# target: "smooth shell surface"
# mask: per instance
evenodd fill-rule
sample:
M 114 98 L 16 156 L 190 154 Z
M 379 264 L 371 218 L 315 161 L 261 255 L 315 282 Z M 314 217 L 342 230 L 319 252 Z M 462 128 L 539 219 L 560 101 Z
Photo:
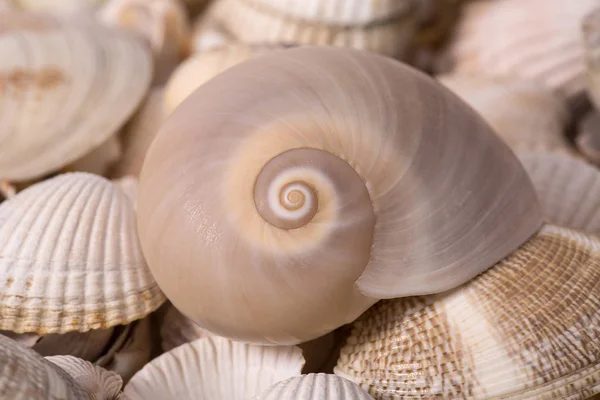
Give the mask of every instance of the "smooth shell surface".
M 435 296 L 415 297 L 380 302 L 355 322 L 353 332 L 342 352 L 335 373 L 352 380 L 367 390 L 376 399 L 406 398 L 487 399 L 501 398 L 546 400 L 561 399 L 585 399 L 600 392 L 600 313 L 598 309 L 600 277 L 600 240 L 572 230 L 546 225 L 539 233 L 513 254 L 489 270 L 454 291 Z
M 17 333 L 34 332 L 43 334 L 106 328 L 141 318 L 160 306 L 165 299 L 147 267 L 137 240 L 134 209 L 126 195 L 109 181 L 99 176 L 83 173 L 72 173 L 58 176 L 32 186 L 19 193 L 13 198 L 0 204 L 0 329 L 13 331 Z
M 200 87 L 167 120 L 146 156 L 139 184 L 138 220 L 141 243 L 153 274 L 173 304 L 200 326 L 222 336 L 264 343 L 294 344 L 313 339 L 355 319 L 378 299 L 443 291 L 462 284 L 506 256 L 535 233 L 542 223 L 533 187 L 518 160 L 477 114 L 450 92 L 421 73 L 385 57 L 349 49 L 306 47 L 268 54 L 235 66 Z
M 353 382 L 335 375 L 325 374 L 309 374 L 291 378 L 274 385 L 253 399 L 254 400 L 324 400 L 374 400 L 369 394 Z
M 221 337 L 207 337 L 180 346 L 156 358 L 135 375 L 125 389 L 124 393 L 130 400 L 155 398 L 159 399 L 200 400 L 226 399 L 231 400 L 247 400 L 275 383 L 300 374 L 304 361 L 299 348 L 292 346 L 259 346 L 233 342 Z
M 36 14 L 4 13 L 0 16 L 0 117 L 3 121 L 0 127 L 0 179 L 15 180 L 26 180 L 39 177 L 56 170 L 83 156 L 106 141 L 125 122 L 141 101 L 149 85 L 152 71 L 150 54 L 142 42 L 127 33 L 110 30 L 88 20 L 56 19 Z

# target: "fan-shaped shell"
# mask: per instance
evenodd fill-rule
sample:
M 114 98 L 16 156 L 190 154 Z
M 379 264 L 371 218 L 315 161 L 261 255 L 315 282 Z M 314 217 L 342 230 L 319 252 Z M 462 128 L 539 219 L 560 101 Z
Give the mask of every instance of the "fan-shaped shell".
M 139 184 L 138 221 L 142 247 L 156 280 L 176 307 L 203 328 L 220 335 L 250 341 L 286 344 L 308 341 L 353 320 L 379 299 L 443 291 L 464 283 L 513 251 L 540 227 L 540 216 L 533 187 L 517 159 L 479 116 L 455 96 L 428 77 L 396 61 L 370 53 L 332 47 L 302 47 L 268 54 L 233 67 L 201 86 L 166 121 L 146 156 Z
M 585 399 L 600 391 L 600 315 L 598 311 L 600 276 L 600 240 L 575 231 L 548 225 L 517 251 L 490 269 L 458 289 L 441 295 L 381 301 L 355 322 L 353 332 L 342 352 L 335 372 L 356 382 L 378 400 L 399 397 L 437 397 L 447 399 L 485 399 L 500 398 L 523 399 Z
M 81 158 L 73 162 L 65 169 L 68 171 L 76 171 L 87 172 L 99 175 L 103 175 L 107 174 L 111 166 L 121 158 L 123 153 L 121 143 L 116 135 L 112 135 L 108 140 L 98 147 L 93 150 L 89 153 Z
M 536 83 L 512 78 L 507 78 L 460 75 L 442 75 L 437 78 L 439 82 L 455 93 L 475 109 L 515 152 L 534 151 L 541 151 L 560 152 L 568 154 L 575 154 L 575 150 L 570 146 L 564 132 L 569 119 L 567 104 L 562 98 L 550 90 Z
M 597 0 L 581 0 L 574 2 L 538 0 L 487 0 L 467 3 L 463 8 L 463 14 L 455 31 L 455 37 L 449 45 L 448 52 L 456 72 L 483 75 L 504 75 L 535 80 L 559 91 L 569 98 L 585 90 L 585 66 L 581 33 L 581 20 L 588 12 L 598 6 Z
M 581 121 L 578 134 L 575 141 L 577 148 L 587 160 L 599 166 L 600 166 L 600 114 L 597 112 L 590 113 Z
M 230 341 L 220 337 L 206 337 L 180 346 L 156 358 L 135 375 L 126 387 L 124 393 L 130 400 L 155 398 L 166 399 L 172 398 L 182 400 L 215 399 L 244 400 L 260 393 L 274 383 L 300 374 L 304 361 L 299 348 L 292 346 L 259 346 Z
M 139 246 L 136 232 L 134 211 L 131 203 L 124 193 L 104 178 L 86 173 L 72 173 L 58 176 L 32 186 L 0 205 L 0 329 L 17 332 L 58 333 L 103 329 L 141 318 L 160 306 L 164 297 L 148 270 Z
M 121 378 L 118 374 L 108 371 L 89 362 L 72 356 L 52 356 L 45 359 L 59 367 L 71 376 L 74 380 L 87 394 L 89 400 L 115 400 L 120 398 L 121 390 L 123 383 Z
M 161 343 L 162 350 L 166 352 L 183 344 L 191 342 L 204 337 L 213 336 L 211 333 L 199 327 L 192 321 L 179 312 L 174 306 L 170 305 L 166 313 L 160 329 Z
M 3 121 L 0 127 L 0 179 L 25 180 L 38 177 L 55 170 L 81 157 L 103 143 L 118 130 L 139 104 L 149 85 L 152 70 L 150 55 L 142 43 L 128 34 L 107 29 L 87 20 L 57 19 L 33 14 L 3 13 L 0 17 L 0 72 L 0 117 Z
M 309 374 L 291 378 L 274 385 L 256 397 L 252 400 L 318 400 L 322 399 L 333 400 L 374 400 L 369 394 L 354 383 L 348 380 L 335 375 L 325 374 Z

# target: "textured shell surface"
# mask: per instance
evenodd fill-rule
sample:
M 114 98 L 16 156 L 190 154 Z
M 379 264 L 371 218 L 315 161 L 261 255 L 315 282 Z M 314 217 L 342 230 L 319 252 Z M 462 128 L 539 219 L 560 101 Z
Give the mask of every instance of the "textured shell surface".
M 436 398 L 453 399 L 494 399 L 499 398 L 544 400 L 563 399 L 575 400 L 587 398 L 600 392 L 600 313 L 598 309 L 600 277 L 600 242 L 596 237 L 546 224 L 539 233 L 510 256 L 458 289 L 439 295 L 389 300 L 378 303 L 354 323 L 353 331 L 341 353 L 334 373 L 352 380 L 367 390 L 376 399 Z
M 322 374 L 310 374 L 297 377 L 293 377 L 274 385 L 259 395 L 253 398 L 253 400 L 321 400 L 325 399 L 330 400 L 374 400 L 368 393 L 353 382 L 344 378 L 334 375 Z
M 183 344 L 191 342 L 203 337 L 214 336 L 210 332 L 200 327 L 188 318 L 186 317 L 173 306 L 169 304 L 169 306 L 160 329 L 161 343 L 162 350 L 166 352 Z
M 249 342 L 295 344 L 319 337 L 346 323 L 351 322 L 379 299 L 438 292 L 460 285 L 496 263 L 527 240 L 542 224 L 533 186 L 517 158 L 471 108 L 431 78 L 399 62 L 376 54 L 333 47 L 302 47 L 263 55 L 231 68 L 200 87 L 167 120 L 148 151 L 139 182 L 138 219 L 141 244 L 155 278 L 174 305 L 197 324 L 215 334 Z
M 524 153 L 519 156 L 522 163 L 529 175 L 535 187 L 544 217 L 550 223 L 569 228 L 595 234 L 600 234 L 600 170 L 580 160 L 564 155 L 544 153 Z
M 461 73 L 471 73 L 489 75 L 509 75 L 536 80 L 570 97 L 584 91 L 586 83 L 584 53 L 581 35 L 581 21 L 587 13 L 599 5 L 598 0 L 558 1 L 536 0 L 487 0 L 467 3 L 463 8 L 463 12 L 448 51 L 454 70 Z
M 24 347 L 6 336 L 0 335 L 0 398 L 4 399 L 25 400 L 80 400 L 86 398 L 86 394 L 67 373 L 45 359 L 34 351 Z
M 199 338 L 193 342 L 182 345 L 156 358 L 135 375 L 125 388 L 124 393 L 130 400 L 155 398 L 184 400 L 213 399 L 244 400 L 250 398 L 266 389 L 273 384 L 291 377 L 300 375 L 304 362 L 300 349 L 294 346 L 261 346 L 234 342 L 224 338 L 214 337 Z
M 129 117 L 143 98 L 149 85 L 152 72 L 151 56 L 143 43 L 127 33 L 105 28 L 91 21 L 64 17 L 59 19 L 41 15 L 18 13 L 2 13 L 0 17 L 0 112 L 3 122 L 0 128 L 0 179 L 21 180 L 36 178 L 58 169 L 83 156 L 106 141 Z
M 561 96 L 537 83 L 508 77 L 491 77 L 452 74 L 438 76 L 437 80 L 474 108 L 515 152 L 532 151 L 538 151 L 559 152 L 569 154 L 576 154 L 575 149 L 571 147 L 565 135 L 566 126 L 569 120 L 569 114 L 566 102 Z
M 579 131 L 575 141 L 577 148 L 589 162 L 593 163 L 600 167 L 600 114 L 596 111 L 594 111 L 585 116 L 580 122 Z
M 106 175 L 112 165 L 118 161 L 122 157 L 123 153 L 122 146 L 117 135 L 113 135 L 105 142 L 81 158 L 68 165 L 65 172 L 75 172 L 73 171 L 87 172 L 99 175 Z
M 116 373 L 108 371 L 87 361 L 71 356 L 51 356 L 46 359 L 59 367 L 73 378 L 76 383 L 87 393 L 87 400 L 114 400 L 119 399 L 123 382 L 120 376 Z
M 33 185 L 0 205 L 0 328 L 18 333 L 33 332 L 43 334 L 76 331 L 84 332 L 91 329 L 104 329 L 120 324 L 125 324 L 143 317 L 160 306 L 166 300 L 148 269 L 139 245 L 136 230 L 135 215 L 131 202 L 124 193 L 103 177 L 85 173 L 68 173 Z

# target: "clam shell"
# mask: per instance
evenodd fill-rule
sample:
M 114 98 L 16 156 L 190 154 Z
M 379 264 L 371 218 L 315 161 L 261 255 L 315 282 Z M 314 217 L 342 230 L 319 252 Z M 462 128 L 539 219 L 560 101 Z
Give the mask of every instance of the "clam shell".
M 334 373 L 352 380 L 367 390 L 376 399 L 405 398 L 484 399 L 500 398 L 521 399 L 583 399 L 600 392 L 600 316 L 598 309 L 600 277 L 600 240 L 572 230 L 546 225 L 538 234 L 514 253 L 465 285 L 453 291 L 435 296 L 415 297 L 380 302 L 355 322 L 353 332 L 342 351 Z
M 589 114 L 581 121 L 578 134 L 575 141 L 577 148 L 589 162 L 593 163 L 600 167 L 600 114 L 597 112 L 593 112 Z
M 132 204 L 125 194 L 104 178 L 86 173 L 71 173 L 62 175 L 31 186 L 0 205 L 0 329 L 18 333 L 35 332 L 42 334 L 104 329 L 120 324 L 125 324 L 143 317 L 160 306 L 165 299 L 146 266 L 138 241 Z
M 45 359 L 59 367 L 71 376 L 74 380 L 87 394 L 87 399 L 94 400 L 115 400 L 120 398 L 123 382 L 120 376 L 113 372 L 108 371 L 89 362 L 72 356 L 52 356 Z
M 169 305 L 160 329 L 161 343 L 161 347 L 164 352 L 169 351 L 183 344 L 191 342 L 197 339 L 214 335 L 208 331 L 199 327 L 192 321 L 179 312 L 174 306 Z
M 290 378 L 274 385 L 259 395 L 253 398 L 253 400 L 320 400 L 324 399 L 331 400 L 374 400 L 367 392 L 351 381 L 335 375 L 325 374 L 310 374 Z
M 99 175 L 106 175 L 112 165 L 118 161 L 123 156 L 122 146 L 117 136 L 113 135 L 104 143 L 86 155 L 70 164 L 65 170 L 70 172 L 73 171 L 87 172 Z
M 215 399 L 244 400 L 262 392 L 274 383 L 300 374 L 304 361 L 299 348 L 292 346 L 258 346 L 234 342 L 215 336 L 198 339 L 193 342 L 182 345 L 156 358 L 135 375 L 123 391 L 131 400 L 155 398 L 165 399 L 174 398 L 179 400 L 194 399 Z
M 64 18 L 58 19 L 35 14 L 3 13 L 0 17 L 0 73 L 0 113 L 3 122 L 0 128 L 0 178 L 15 181 L 32 179 L 57 170 L 83 156 L 102 144 L 119 129 L 140 103 L 149 85 L 152 71 L 150 54 L 142 42 L 126 33 L 108 29 L 89 21 Z

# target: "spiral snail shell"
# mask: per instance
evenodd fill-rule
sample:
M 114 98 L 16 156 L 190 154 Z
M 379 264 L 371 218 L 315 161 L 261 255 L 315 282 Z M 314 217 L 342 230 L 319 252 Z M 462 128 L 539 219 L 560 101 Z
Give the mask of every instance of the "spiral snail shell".
M 198 325 L 214 333 L 234 339 L 265 343 L 292 344 L 315 338 L 355 319 L 379 299 L 445 291 L 466 282 L 512 252 L 538 230 L 542 221 L 534 190 L 518 159 L 471 108 L 432 79 L 392 59 L 351 49 L 304 47 L 267 54 L 237 65 L 201 86 L 168 118 L 148 151 L 139 180 L 138 224 L 142 248 L 155 278 L 175 306 Z

